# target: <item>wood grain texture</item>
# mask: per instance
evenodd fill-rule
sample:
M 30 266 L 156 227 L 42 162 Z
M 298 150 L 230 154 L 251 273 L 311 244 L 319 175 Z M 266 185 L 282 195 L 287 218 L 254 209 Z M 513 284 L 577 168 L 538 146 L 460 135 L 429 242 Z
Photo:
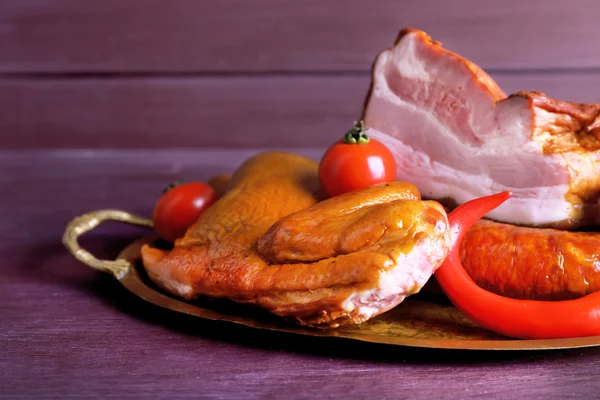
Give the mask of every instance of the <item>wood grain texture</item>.
M 340 0 L 309 0 L 298 2 L 279 0 L 201 0 L 173 0 L 166 3 L 160 0 L 88 0 L 3 0 L 0 6 L 0 72 L 122 72 L 283 71 L 367 71 L 375 55 L 382 49 L 392 44 L 400 28 L 408 26 L 424 30 L 453 50 L 486 68 L 532 69 L 577 68 L 600 68 L 600 55 L 596 50 L 600 27 L 597 22 L 600 12 L 600 3 L 594 0 L 509 0 L 493 3 L 476 0 L 454 0 L 451 6 L 444 0 L 378 0 L 369 2 Z
M 342 396 L 353 399 L 418 398 L 478 399 L 483 398 L 595 398 L 600 388 L 600 348 L 545 352 L 446 352 L 364 344 L 338 340 L 297 337 L 253 330 L 179 316 L 151 306 L 125 292 L 114 279 L 95 272 L 74 260 L 63 248 L 59 239 L 68 220 L 80 213 L 98 208 L 117 207 L 147 216 L 162 185 L 176 177 L 205 179 L 216 173 L 229 171 L 257 150 L 233 150 L 95 151 L 0 151 L 0 172 L 0 189 L 3 194 L 0 231 L 0 398 L 80 398 L 88 396 L 107 398 L 174 398 L 185 397 L 218 399 L 333 398 Z M 120 225 L 106 225 L 84 237 L 81 243 L 102 258 L 114 257 L 118 250 L 144 231 Z M 320 150 L 301 150 L 312 157 L 319 157 Z
M 247 77 L 98 79 L 68 79 L 0 80 L 0 127 L 3 137 L 1 146 L 5 148 L 89 148 L 240 147 L 324 147 L 336 140 L 360 115 L 370 80 L 368 73 L 354 76 L 262 76 Z M 507 73 L 493 75 L 508 93 L 520 90 L 539 90 L 561 99 L 585 102 L 600 102 L 600 73 L 560 74 L 518 74 Z

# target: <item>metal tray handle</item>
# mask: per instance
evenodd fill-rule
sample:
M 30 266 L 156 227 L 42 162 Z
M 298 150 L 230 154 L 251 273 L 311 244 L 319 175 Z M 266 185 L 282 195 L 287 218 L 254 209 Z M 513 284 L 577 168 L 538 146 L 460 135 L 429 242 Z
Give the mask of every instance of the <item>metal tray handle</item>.
M 105 209 L 91 212 L 84 214 L 73 219 L 67 226 L 62 239 L 63 243 L 69 251 L 77 259 L 93 269 L 111 274 L 118 279 L 125 275 L 131 266 L 129 261 L 121 259 L 115 260 L 100 260 L 79 245 L 78 238 L 82 235 L 94 229 L 102 223 L 108 221 L 117 221 L 144 227 L 152 228 L 153 224 L 151 220 L 137 216 L 123 211 L 111 209 Z

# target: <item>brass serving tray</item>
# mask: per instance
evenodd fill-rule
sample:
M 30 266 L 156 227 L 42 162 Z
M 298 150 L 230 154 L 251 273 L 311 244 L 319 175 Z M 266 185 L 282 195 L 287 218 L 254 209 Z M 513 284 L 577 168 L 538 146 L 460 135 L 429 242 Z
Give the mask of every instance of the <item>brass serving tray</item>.
M 565 339 L 539 340 L 521 340 L 502 337 L 479 326 L 469 320 L 457 309 L 443 299 L 413 296 L 392 310 L 361 324 L 326 330 L 303 328 L 292 324 L 283 319 L 252 307 L 221 301 L 204 300 L 188 302 L 174 298 L 160 291 L 147 277 L 140 260 L 140 250 L 143 244 L 155 242 L 155 237 L 146 237 L 135 241 L 125 248 L 114 261 L 99 260 L 78 245 L 77 240 L 79 236 L 93 229 L 104 221 L 118 221 L 151 228 L 152 221 L 118 210 L 100 210 L 79 216 L 69 223 L 63 237 L 63 243 L 76 258 L 92 268 L 112 274 L 127 290 L 148 302 L 170 310 L 210 320 L 225 321 L 255 328 L 310 336 L 342 338 L 366 342 L 424 348 L 478 350 L 544 350 L 588 347 L 600 345 L 600 336 Z

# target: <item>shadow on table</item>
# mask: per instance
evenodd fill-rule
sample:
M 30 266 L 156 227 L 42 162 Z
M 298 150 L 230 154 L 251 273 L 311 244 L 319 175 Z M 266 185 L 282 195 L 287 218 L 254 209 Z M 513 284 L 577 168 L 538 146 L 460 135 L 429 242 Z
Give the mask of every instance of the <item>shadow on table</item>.
M 148 303 L 127 291 L 121 284 L 110 276 L 92 271 L 81 265 L 74 259 L 65 258 L 66 251 L 58 242 L 41 246 L 33 252 L 38 256 L 35 265 L 30 262 L 24 263 L 30 271 L 24 271 L 32 280 L 42 279 L 46 282 L 51 282 L 93 295 L 122 312 L 147 323 L 160 325 L 183 334 L 267 350 L 303 353 L 330 359 L 335 358 L 366 360 L 384 363 L 445 364 L 459 365 L 463 364 L 516 362 L 525 363 L 549 362 L 556 359 L 565 360 L 588 356 L 597 357 L 600 353 L 599 348 L 536 351 L 518 350 L 506 351 L 452 350 L 429 349 L 366 343 L 342 338 L 312 337 L 272 331 L 255 329 L 231 323 L 206 320 L 170 311 Z M 136 236 L 126 236 L 102 235 L 101 245 L 86 244 L 97 254 L 106 254 L 114 257 L 119 251 L 133 240 Z M 92 241 L 98 243 L 98 239 Z
M 536 362 L 547 360 L 576 358 L 586 354 L 600 355 L 600 349 L 593 348 L 581 349 L 535 351 L 489 351 L 447 350 L 416 348 L 367 343 L 340 338 L 314 337 L 251 328 L 231 323 L 205 320 L 190 316 L 169 311 L 145 302 L 127 291 L 119 283 L 107 276 L 102 276 L 90 284 L 89 288 L 95 295 L 108 300 L 123 312 L 150 323 L 159 324 L 184 334 L 196 336 L 269 350 L 280 351 L 290 351 L 315 355 L 327 358 L 343 358 L 369 360 L 390 363 L 404 362 L 425 364 L 430 363 L 439 363 L 458 364 L 496 361 L 500 363 L 505 361 Z

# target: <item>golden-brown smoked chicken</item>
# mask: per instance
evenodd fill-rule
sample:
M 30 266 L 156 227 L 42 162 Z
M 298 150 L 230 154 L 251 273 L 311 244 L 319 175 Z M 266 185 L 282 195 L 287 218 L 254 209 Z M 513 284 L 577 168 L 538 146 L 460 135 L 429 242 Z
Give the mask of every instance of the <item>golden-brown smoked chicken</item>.
M 173 250 L 168 252 L 146 246 L 142 250 L 144 265 L 151 279 L 166 291 L 186 299 L 204 296 L 227 298 L 238 302 L 255 304 L 281 316 L 290 317 L 304 325 L 319 327 L 335 327 L 349 323 L 360 323 L 397 305 L 407 296 L 418 291 L 445 259 L 449 247 L 450 235 L 445 211 L 437 202 L 420 200 L 420 195 L 413 185 L 396 182 L 338 196 L 319 202 L 318 166 L 316 162 L 294 154 L 279 152 L 266 152 L 252 158 L 240 167 L 227 184 L 227 192 L 176 242 Z

